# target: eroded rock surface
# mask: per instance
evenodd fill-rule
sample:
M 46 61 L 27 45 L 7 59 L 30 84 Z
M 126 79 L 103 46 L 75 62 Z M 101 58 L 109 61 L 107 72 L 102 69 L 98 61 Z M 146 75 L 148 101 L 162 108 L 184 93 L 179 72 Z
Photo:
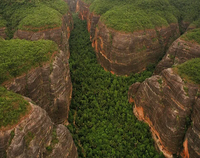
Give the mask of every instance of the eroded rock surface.
M 49 117 L 45 110 L 41 109 L 40 107 L 33 104 L 30 99 L 26 98 L 29 102 L 31 109 L 27 115 L 23 117 L 19 123 L 13 127 L 8 129 L 0 130 L 0 157 L 15 158 L 28 158 L 45 157 L 58 158 L 58 154 L 60 158 L 74 158 L 78 157 L 77 154 L 76 148 L 74 144 L 73 140 L 68 130 L 65 126 L 61 125 L 55 126 Z M 49 156 L 47 156 L 47 150 L 50 145 L 52 147 L 50 153 L 52 154 Z M 56 143 L 52 145 L 52 139 L 59 139 Z M 57 134 L 53 133 L 55 128 L 56 133 Z
M 139 84 L 137 83 L 132 85 L 129 90 L 129 102 L 134 102 L 134 113 L 139 120 L 143 120 L 145 122 L 150 126 L 153 137 L 159 149 L 163 152 L 166 157 L 172 158 L 174 153 L 179 155 L 182 149 L 183 143 L 184 137 L 188 148 L 185 148 L 185 153 L 188 153 L 192 155 L 191 158 L 196 158 L 199 150 L 198 143 L 200 139 L 197 135 L 199 134 L 199 123 L 198 125 L 199 118 L 198 114 L 200 111 L 199 107 L 199 102 L 196 98 L 198 93 L 198 86 L 193 84 L 185 83 L 183 79 L 173 71 L 174 70 L 170 68 L 162 71 L 160 75 L 156 75 L 146 79 L 143 83 Z M 188 122 L 188 118 L 189 120 L 192 114 L 192 120 L 195 124 L 187 130 Z M 185 137 L 186 130 L 187 133 Z M 195 150 L 195 153 L 192 151 Z
M 67 57 L 67 52 L 61 51 L 57 53 L 53 53 L 52 58 L 53 61 L 45 64 L 30 71 L 25 74 L 3 84 L 7 89 L 20 94 L 28 97 L 32 99 L 35 103 L 41 107 L 46 110 L 53 122 L 57 123 L 61 123 L 67 120 L 68 116 L 69 108 L 71 100 L 72 90 L 72 85 L 70 75 L 69 65 Z
M 160 58 L 164 55 L 165 51 L 168 47 L 173 41 L 175 39 L 179 36 L 179 27 L 177 23 L 171 24 L 167 27 L 158 28 L 144 31 L 138 31 L 131 33 L 125 33 L 114 30 L 110 28 L 107 28 L 105 24 L 100 21 L 100 16 L 94 14 L 89 11 L 89 5 L 84 3 L 80 0 L 78 0 L 77 3 L 76 11 L 79 12 L 79 17 L 83 20 L 87 20 L 88 26 L 88 30 L 91 34 L 90 38 L 96 51 L 97 58 L 100 64 L 107 70 L 115 74 L 120 75 L 128 75 L 133 72 L 134 73 L 143 71 L 149 64 L 157 62 L 159 58 Z
M 156 67 L 155 72 L 155 74 L 158 74 L 163 70 L 167 68 L 169 68 L 173 65 L 177 65 L 183 63 L 188 60 L 192 59 L 193 58 L 199 58 L 200 56 L 200 45 L 191 41 L 185 41 L 184 39 L 180 38 L 177 39 L 177 40 L 173 42 L 171 46 L 169 48 L 166 54 Z
M 57 43 L 59 46 L 61 50 L 66 51 L 68 52 L 68 57 L 69 59 L 69 44 L 68 40 L 70 36 L 70 31 L 73 27 L 73 22 L 72 17 L 70 13 L 66 13 L 62 18 L 62 26 L 60 27 L 50 29 L 42 30 L 42 28 L 37 31 L 30 31 L 22 30 L 18 30 L 14 33 L 14 37 L 12 38 L 17 38 L 22 39 L 31 40 L 33 41 L 41 39 L 51 40 Z

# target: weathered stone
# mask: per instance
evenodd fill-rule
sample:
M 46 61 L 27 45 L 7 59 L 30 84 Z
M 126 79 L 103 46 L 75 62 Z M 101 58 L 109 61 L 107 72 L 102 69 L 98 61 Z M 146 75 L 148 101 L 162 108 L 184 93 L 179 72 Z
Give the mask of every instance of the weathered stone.
M 72 90 L 72 85 L 70 75 L 69 65 L 67 57 L 67 52 L 60 51 L 59 53 L 54 53 L 52 57 L 53 59 L 52 63 L 47 63 L 30 71 L 23 75 L 13 79 L 12 81 L 7 81 L 4 85 L 7 89 L 20 94 L 26 96 L 30 98 L 38 105 L 47 111 L 53 122 L 57 123 L 61 123 L 67 120 L 68 116 L 69 108 L 71 100 Z
M 12 38 L 17 38 L 21 39 L 32 40 L 33 41 L 41 39 L 51 40 L 57 43 L 61 50 L 68 52 L 68 59 L 69 57 L 69 44 L 68 40 L 70 36 L 70 32 L 73 27 L 73 23 L 72 16 L 70 13 L 66 13 L 68 14 L 63 15 L 62 20 L 62 26 L 55 28 L 43 30 L 39 28 L 38 27 L 39 31 L 36 32 L 32 31 L 22 30 L 18 30 L 14 33 L 14 37 Z
M 200 156 L 200 122 L 200 98 L 198 98 L 195 103 L 193 107 L 192 117 L 191 118 L 191 126 L 187 131 L 183 145 L 184 146 L 183 155 L 184 158 L 199 158 Z
M 134 73 L 143 71 L 149 64 L 157 62 L 159 58 L 160 58 L 164 55 L 165 51 L 173 41 L 175 39 L 179 36 L 179 27 L 177 23 L 171 24 L 167 27 L 163 27 L 154 29 L 150 29 L 145 31 L 138 31 L 131 33 L 125 33 L 111 29 L 112 28 L 107 28 L 105 24 L 100 21 L 100 16 L 94 14 L 89 11 L 89 5 L 84 3 L 80 0 L 78 0 L 77 3 L 76 11 L 79 12 L 79 17 L 83 20 L 87 20 L 88 24 L 88 30 L 91 34 L 90 39 L 91 39 L 96 52 L 97 58 L 102 67 L 107 70 L 115 74 L 120 75 L 129 75 L 130 73 Z
M 30 99 L 26 98 L 29 102 L 31 108 L 28 114 L 21 119 L 17 125 L 13 126 L 9 129 L 5 129 L 0 131 L 0 157 L 15 158 L 32 158 L 41 157 L 41 158 L 45 157 L 46 147 L 50 145 L 52 140 L 52 134 L 54 125 L 53 123 L 47 114 L 45 110 L 42 109 L 38 106 L 32 104 Z M 62 125 L 58 125 L 56 128 L 58 142 L 52 149 L 52 153 L 56 151 L 56 154 L 61 158 L 77 158 L 77 152 L 72 138 L 67 128 Z M 11 131 L 15 132 L 14 133 L 14 137 L 11 139 Z M 51 156 L 54 157 L 56 156 Z
M 177 40 L 173 42 L 171 46 L 169 48 L 166 54 L 156 67 L 154 74 L 158 74 L 163 70 L 167 68 L 169 68 L 173 65 L 175 65 L 183 63 L 188 60 L 193 59 L 191 58 L 196 58 L 200 57 L 200 45 L 191 41 L 186 41 L 181 38 L 178 38 Z
M 147 79 L 142 83 L 140 85 L 137 92 L 133 91 L 130 87 L 129 96 L 129 101 L 134 101 L 134 113 L 139 120 L 143 120 L 150 126 L 153 137 L 159 149 L 163 152 L 166 157 L 172 158 L 174 154 L 180 154 L 182 146 L 185 135 L 187 120 L 190 116 L 195 102 L 196 93 L 197 95 L 198 86 L 192 84 L 186 83 L 173 71 L 174 70 L 170 68 L 162 71 L 161 75 L 156 75 L 151 77 Z M 138 87 L 136 84 L 131 87 Z M 134 98 L 131 96 L 134 95 Z

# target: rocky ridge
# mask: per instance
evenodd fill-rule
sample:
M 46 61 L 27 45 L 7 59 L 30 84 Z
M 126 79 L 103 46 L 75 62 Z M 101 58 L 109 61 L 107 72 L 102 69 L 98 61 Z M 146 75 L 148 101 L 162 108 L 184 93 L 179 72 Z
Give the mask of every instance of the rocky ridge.
M 198 93 L 199 89 L 198 85 L 185 82 L 172 68 L 163 70 L 159 75 L 153 76 L 147 79 L 142 83 L 136 83 L 131 86 L 129 90 L 129 101 L 130 103 L 134 102 L 134 113 L 138 119 L 144 121 L 150 126 L 153 137 L 157 146 L 158 146 L 159 150 L 163 152 L 166 157 L 172 158 L 174 154 L 180 154 L 184 157 L 190 157 L 194 158 L 199 157 L 199 147 L 197 146 L 200 141 L 198 137 L 199 133 L 199 124 L 196 122 L 200 119 L 198 115 L 199 111 L 198 104 L 199 106 L 199 98 Z M 184 149 L 181 147 L 184 146 Z
M 61 125 L 55 125 L 51 120 L 45 110 L 41 109 L 40 107 L 35 105 L 29 98 L 24 98 L 29 102 L 30 106 L 29 113 L 24 116 L 18 124 L 11 127 L 7 129 L 0 130 L 0 157 L 16 158 L 25 157 L 48 157 L 55 158 L 59 157 L 63 158 L 70 157 L 74 157 L 72 158 L 78 157 L 74 143 L 72 138 L 68 130 L 65 126 Z
M 184 62 L 193 58 L 199 58 L 200 56 L 200 46 L 198 43 L 191 41 L 187 41 L 185 40 L 181 37 L 179 37 L 176 41 L 175 40 L 169 48 L 166 54 L 163 58 L 158 64 L 156 67 L 155 72 L 155 74 L 159 74 L 164 69 L 172 67 L 174 65 L 176 65 L 184 63 Z

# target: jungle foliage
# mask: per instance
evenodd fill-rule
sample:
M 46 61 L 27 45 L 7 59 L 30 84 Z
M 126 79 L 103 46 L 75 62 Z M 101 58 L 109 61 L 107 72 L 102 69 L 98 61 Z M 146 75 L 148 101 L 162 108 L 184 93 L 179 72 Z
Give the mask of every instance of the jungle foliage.
M 197 84 L 200 84 L 200 58 L 194 58 L 196 59 L 192 59 L 178 66 L 178 71 L 179 75 L 187 80 L 190 80 Z
M 95 53 L 91 45 L 90 38 L 86 28 L 87 22 L 79 20 L 77 16 L 74 16 L 74 29 L 71 34 L 70 41 L 70 51 L 71 55 L 69 60 L 73 87 L 73 91 L 72 102 L 70 106 L 69 119 L 69 123 L 68 128 L 72 134 L 75 142 L 78 149 L 79 157 L 97 158 L 100 157 L 107 158 L 115 157 L 138 158 L 144 158 L 151 157 L 158 158 L 163 157 L 162 154 L 157 153 L 154 147 L 154 143 L 150 133 L 148 125 L 137 120 L 133 113 L 132 105 L 128 103 L 127 93 L 130 85 L 136 82 L 141 82 L 152 75 L 153 70 L 153 66 L 150 67 L 141 74 L 133 74 L 128 77 L 112 75 L 110 72 L 106 72 L 97 62 Z
M 13 124 L 17 123 L 20 118 L 25 115 L 28 109 L 29 103 L 26 101 L 25 101 L 23 97 L 15 93 L 8 91 L 4 88 L 0 86 L 0 128 L 5 127 L 9 125 L 13 125 Z
M 12 38 L 13 34 L 17 29 L 34 31 L 43 30 L 48 28 L 52 28 L 56 27 L 61 26 L 62 22 L 62 15 L 66 13 L 67 13 L 68 9 L 69 9 L 67 3 L 63 0 L 55 0 L 57 1 L 51 0 L 47 1 L 43 0 L 27 1 L 29 0 L 15 1 L 15 0 L 11 2 L 7 1 L 3 1 L 1 0 L 0 3 L 0 13 L 7 22 L 7 26 L 8 30 L 7 34 L 9 38 Z
M 39 66 L 44 62 L 50 61 L 53 52 L 58 51 L 58 48 L 55 42 L 47 40 L 31 41 L 15 39 L 11 39 L 13 40 L 0 40 L 0 49 L 1 47 L 0 56 L 0 84 L 7 80 L 20 75 L 23 73 L 25 73 L 32 68 Z

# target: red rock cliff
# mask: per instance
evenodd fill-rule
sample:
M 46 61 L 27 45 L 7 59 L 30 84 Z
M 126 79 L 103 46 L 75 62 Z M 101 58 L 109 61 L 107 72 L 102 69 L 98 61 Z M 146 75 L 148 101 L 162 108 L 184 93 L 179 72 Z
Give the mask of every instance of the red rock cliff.
M 133 72 L 140 72 L 144 70 L 148 64 L 157 62 L 158 59 L 164 55 L 165 49 L 174 41 L 172 40 L 179 36 L 179 29 L 178 24 L 171 24 L 167 27 L 158 28 L 150 30 L 133 32 L 134 33 L 123 33 L 106 27 L 106 25 L 99 20 L 100 16 L 94 14 L 89 11 L 89 6 L 80 0 L 78 0 L 77 3 L 76 11 L 79 12 L 79 17 L 82 19 L 87 20 L 88 24 L 88 30 L 91 35 L 91 39 L 93 43 L 93 47 L 95 48 L 98 61 L 105 69 L 118 75 L 127 75 Z
M 188 154 L 190 158 L 195 158 L 199 157 L 199 152 L 200 150 L 198 144 L 200 142 L 200 138 L 196 136 L 199 135 L 199 124 L 197 123 L 199 119 L 198 113 L 200 112 L 198 101 L 196 97 L 198 90 L 198 86 L 193 84 L 185 83 L 183 79 L 173 71 L 174 70 L 170 68 L 162 71 L 160 75 L 156 75 L 151 77 L 147 79 L 141 84 L 137 83 L 132 85 L 129 90 L 129 102 L 134 102 L 134 113 L 138 119 L 142 120 L 150 126 L 153 137 L 158 148 L 163 152 L 166 157 L 172 158 L 174 154 L 180 154 L 182 150 L 182 146 L 185 145 L 184 154 L 186 154 L 182 157 L 187 157 Z M 186 128 L 187 124 L 187 120 L 192 116 L 193 125 L 188 129 Z M 188 133 L 185 135 L 186 129 Z M 185 138 L 185 143 L 182 142 Z
M 0 157 L 16 158 L 17 157 L 29 158 L 30 157 L 36 158 L 36 157 L 65 158 L 76 158 L 78 157 L 75 145 L 72 138 L 70 133 L 67 128 L 63 125 L 57 125 L 56 127 L 47 114 L 45 110 L 41 109 L 40 107 L 33 104 L 30 99 L 26 98 L 29 102 L 31 108 L 28 114 L 16 125 L 8 129 L 0 130 Z M 53 143 L 53 139 L 56 139 L 56 143 Z M 11 136 L 11 131 L 13 133 Z M 50 146 L 51 150 L 48 148 Z

